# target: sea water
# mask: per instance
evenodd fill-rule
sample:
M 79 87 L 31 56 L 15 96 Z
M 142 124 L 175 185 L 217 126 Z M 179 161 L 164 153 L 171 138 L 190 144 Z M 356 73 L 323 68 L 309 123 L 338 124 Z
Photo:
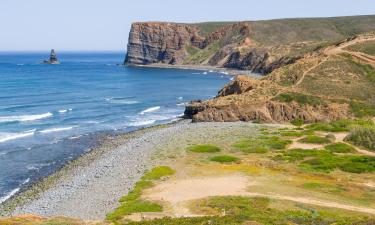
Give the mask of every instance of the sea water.
M 118 52 L 70 53 L 66 52 L 58 54 L 61 65 L 47 65 L 39 63 L 44 59 L 48 58 L 48 52 L 39 53 L 0 53 L 0 204 L 26 186 L 51 173 L 62 166 L 67 162 L 87 151 L 96 144 L 98 133 L 109 132 L 126 132 L 144 127 L 173 121 L 183 114 L 186 103 L 191 100 L 212 98 L 223 85 L 232 78 L 225 74 L 208 71 L 203 71 L 119 66 L 124 58 L 124 53 Z

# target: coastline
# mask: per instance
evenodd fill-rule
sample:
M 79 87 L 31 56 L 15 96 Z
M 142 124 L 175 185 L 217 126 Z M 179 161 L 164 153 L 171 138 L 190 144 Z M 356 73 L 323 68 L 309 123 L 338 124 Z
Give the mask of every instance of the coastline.
M 131 64 L 127 65 L 123 65 L 123 66 L 142 67 L 151 68 L 172 69 L 179 69 L 194 70 L 207 71 L 211 71 L 219 73 L 222 73 L 226 75 L 236 76 L 239 75 L 244 75 L 253 76 L 251 77 L 260 78 L 264 75 L 255 73 L 249 70 L 241 70 L 225 68 L 212 66 L 204 65 L 176 65 L 157 63 L 153 63 L 155 64 L 141 65 Z
M 104 173 L 102 174 L 95 168 L 99 166 L 94 162 L 105 162 L 104 158 L 110 156 L 119 155 L 115 153 L 120 147 L 132 145 L 136 150 L 141 145 L 142 141 L 150 142 L 144 135 L 150 133 L 150 137 L 155 136 L 154 133 L 164 128 L 176 127 L 180 124 L 186 124 L 191 122 L 185 118 L 181 120 L 138 129 L 133 131 L 116 134 L 105 134 L 99 137 L 99 144 L 92 149 L 66 164 L 54 172 L 20 191 L 1 204 L 0 205 L 0 216 L 12 216 L 30 213 L 45 216 L 58 216 L 67 214 L 60 213 L 55 209 L 48 210 L 43 205 L 50 207 L 50 203 L 45 199 L 58 200 L 54 197 L 70 194 L 68 193 L 58 193 L 62 190 L 69 190 L 79 189 L 83 190 L 89 186 L 90 179 L 94 180 L 103 177 Z M 128 181 L 123 183 L 122 187 L 124 187 L 123 192 L 119 191 L 116 195 L 104 208 L 108 208 L 110 204 L 112 211 L 117 205 L 120 197 L 128 192 L 144 173 L 148 169 L 154 165 L 149 161 L 152 151 L 150 147 L 148 152 L 142 151 L 136 152 L 130 151 L 124 151 L 129 158 L 135 155 L 133 154 L 139 153 L 135 159 L 136 165 L 126 165 L 125 168 L 130 176 L 126 177 Z M 83 218 L 89 220 L 98 218 L 103 219 L 105 215 L 100 216 L 96 215 L 91 216 L 91 211 L 85 215 L 68 215 L 72 217 Z M 77 187 L 77 182 L 73 182 L 73 186 L 69 184 L 72 178 L 78 178 L 81 187 Z M 91 178 L 87 175 L 79 176 L 85 168 L 91 174 Z M 104 164 L 104 169 L 108 169 L 110 166 Z M 107 211 L 101 209 L 97 210 L 102 213 Z M 110 188 L 106 187 L 105 191 L 108 192 Z M 46 211 L 56 211 L 51 214 Z M 94 204 L 91 206 L 101 208 Z M 38 200 L 37 206 L 33 205 Z M 144 145 L 141 149 L 144 150 Z

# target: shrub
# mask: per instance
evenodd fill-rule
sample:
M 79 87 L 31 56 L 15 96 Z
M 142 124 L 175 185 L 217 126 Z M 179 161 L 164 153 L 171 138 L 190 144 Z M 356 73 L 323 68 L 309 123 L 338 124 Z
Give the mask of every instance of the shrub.
M 270 150 L 281 150 L 287 148 L 285 147 L 293 142 L 289 140 L 283 140 L 276 136 L 261 136 L 256 139 L 254 138 L 242 140 L 234 144 L 233 147 L 246 153 L 264 153 Z
M 330 141 L 329 139 L 325 137 L 321 137 L 314 135 L 310 135 L 303 138 L 298 141 L 303 143 L 318 144 L 322 144 L 331 143 L 331 139 Z
M 315 131 L 319 131 L 336 132 L 343 132 L 348 131 L 354 126 L 362 126 L 373 125 L 374 123 L 370 120 L 357 119 L 355 120 L 339 120 L 328 123 L 316 123 L 306 126 L 307 129 Z
M 304 124 L 304 120 L 302 119 L 295 119 L 290 122 L 295 126 L 298 126 L 299 127 L 303 125 Z
M 281 131 L 280 134 L 281 136 L 290 137 L 302 137 L 304 134 L 302 132 L 294 131 Z
M 215 156 L 210 158 L 211 161 L 223 163 L 236 162 L 238 162 L 240 159 L 236 157 L 227 155 L 222 155 L 218 156 Z
M 364 147 L 372 151 L 375 151 L 375 126 L 357 126 L 353 128 L 349 134 L 345 139 L 345 140 L 350 142 L 358 146 Z
M 355 149 L 351 146 L 347 144 L 343 143 L 335 143 L 333 144 L 332 144 L 325 146 L 325 149 L 331 151 L 331 152 L 340 153 L 346 153 L 355 152 Z
M 167 166 L 159 166 L 154 168 L 143 176 L 143 179 L 146 180 L 157 180 L 165 176 L 169 176 L 174 174 L 175 172 L 174 170 Z
M 219 152 L 222 150 L 218 147 L 213 145 L 193 145 L 195 146 L 190 146 L 188 149 L 189 151 L 199 153 L 212 153 Z
M 352 101 L 350 104 L 350 108 L 353 113 L 356 117 L 365 117 L 369 116 L 371 117 L 375 116 L 375 106 L 369 105 L 364 103 Z
M 313 105 L 313 106 L 325 104 L 323 103 L 325 102 L 318 97 L 303 94 L 299 93 L 295 93 L 289 92 L 291 93 L 282 93 L 272 99 L 280 102 L 292 102 L 294 101 L 300 104 L 301 105 Z

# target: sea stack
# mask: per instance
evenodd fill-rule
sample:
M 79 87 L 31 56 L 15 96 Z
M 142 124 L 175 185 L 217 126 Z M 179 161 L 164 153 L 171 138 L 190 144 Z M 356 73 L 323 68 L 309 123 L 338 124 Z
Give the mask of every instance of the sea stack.
M 44 60 L 43 63 L 48 64 L 60 64 L 60 62 L 58 60 L 55 52 L 54 49 L 51 49 L 50 57 L 49 60 Z

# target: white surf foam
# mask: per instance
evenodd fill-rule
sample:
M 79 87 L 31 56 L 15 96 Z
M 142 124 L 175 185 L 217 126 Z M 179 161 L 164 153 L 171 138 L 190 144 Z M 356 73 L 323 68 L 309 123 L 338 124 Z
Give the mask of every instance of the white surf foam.
M 136 121 L 129 123 L 129 126 L 143 126 L 150 125 L 156 122 L 156 120 L 138 120 L 140 121 Z
M 201 74 L 206 75 L 207 75 L 207 72 L 204 72 Z
M 66 113 L 73 110 L 74 109 L 68 108 L 70 109 L 64 109 L 57 111 L 60 113 Z
M 156 106 L 154 107 L 148 108 L 144 110 L 141 112 L 140 113 L 141 115 L 145 115 L 143 114 L 148 113 L 160 110 L 161 107 L 160 106 Z
M 39 131 L 38 133 L 47 133 L 58 132 L 70 130 L 74 128 L 75 127 L 62 127 L 60 128 L 53 128 Z
M 4 202 L 10 198 L 18 192 L 20 191 L 20 187 L 14 189 L 4 196 L 0 198 L 0 204 Z M 27 184 L 30 180 L 30 178 L 27 178 L 23 183 L 22 181 L 22 185 L 23 185 Z
M 17 139 L 26 137 L 31 136 L 35 134 L 35 130 L 29 130 L 31 131 L 27 131 L 18 133 L 4 133 L 0 134 L 0 143 L 1 143 Z
M 110 103 L 115 104 L 122 104 L 127 105 L 138 104 L 139 102 L 140 101 L 132 100 L 122 99 L 110 98 L 106 98 L 105 100 Z
M 183 102 L 185 103 L 179 103 L 175 105 L 179 106 L 185 106 L 189 103 Z
M 33 115 L 28 115 L 10 116 L 4 116 L 0 117 L 0 122 L 22 122 L 38 120 L 50 117 L 53 115 L 52 113 L 48 112 L 48 113 Z
M 19 192 L 20 188 L 17 188 L 13 190 L 6 195 L 0 198 L 0 204 L 4 202 L 10 198 L 18 192 Z

